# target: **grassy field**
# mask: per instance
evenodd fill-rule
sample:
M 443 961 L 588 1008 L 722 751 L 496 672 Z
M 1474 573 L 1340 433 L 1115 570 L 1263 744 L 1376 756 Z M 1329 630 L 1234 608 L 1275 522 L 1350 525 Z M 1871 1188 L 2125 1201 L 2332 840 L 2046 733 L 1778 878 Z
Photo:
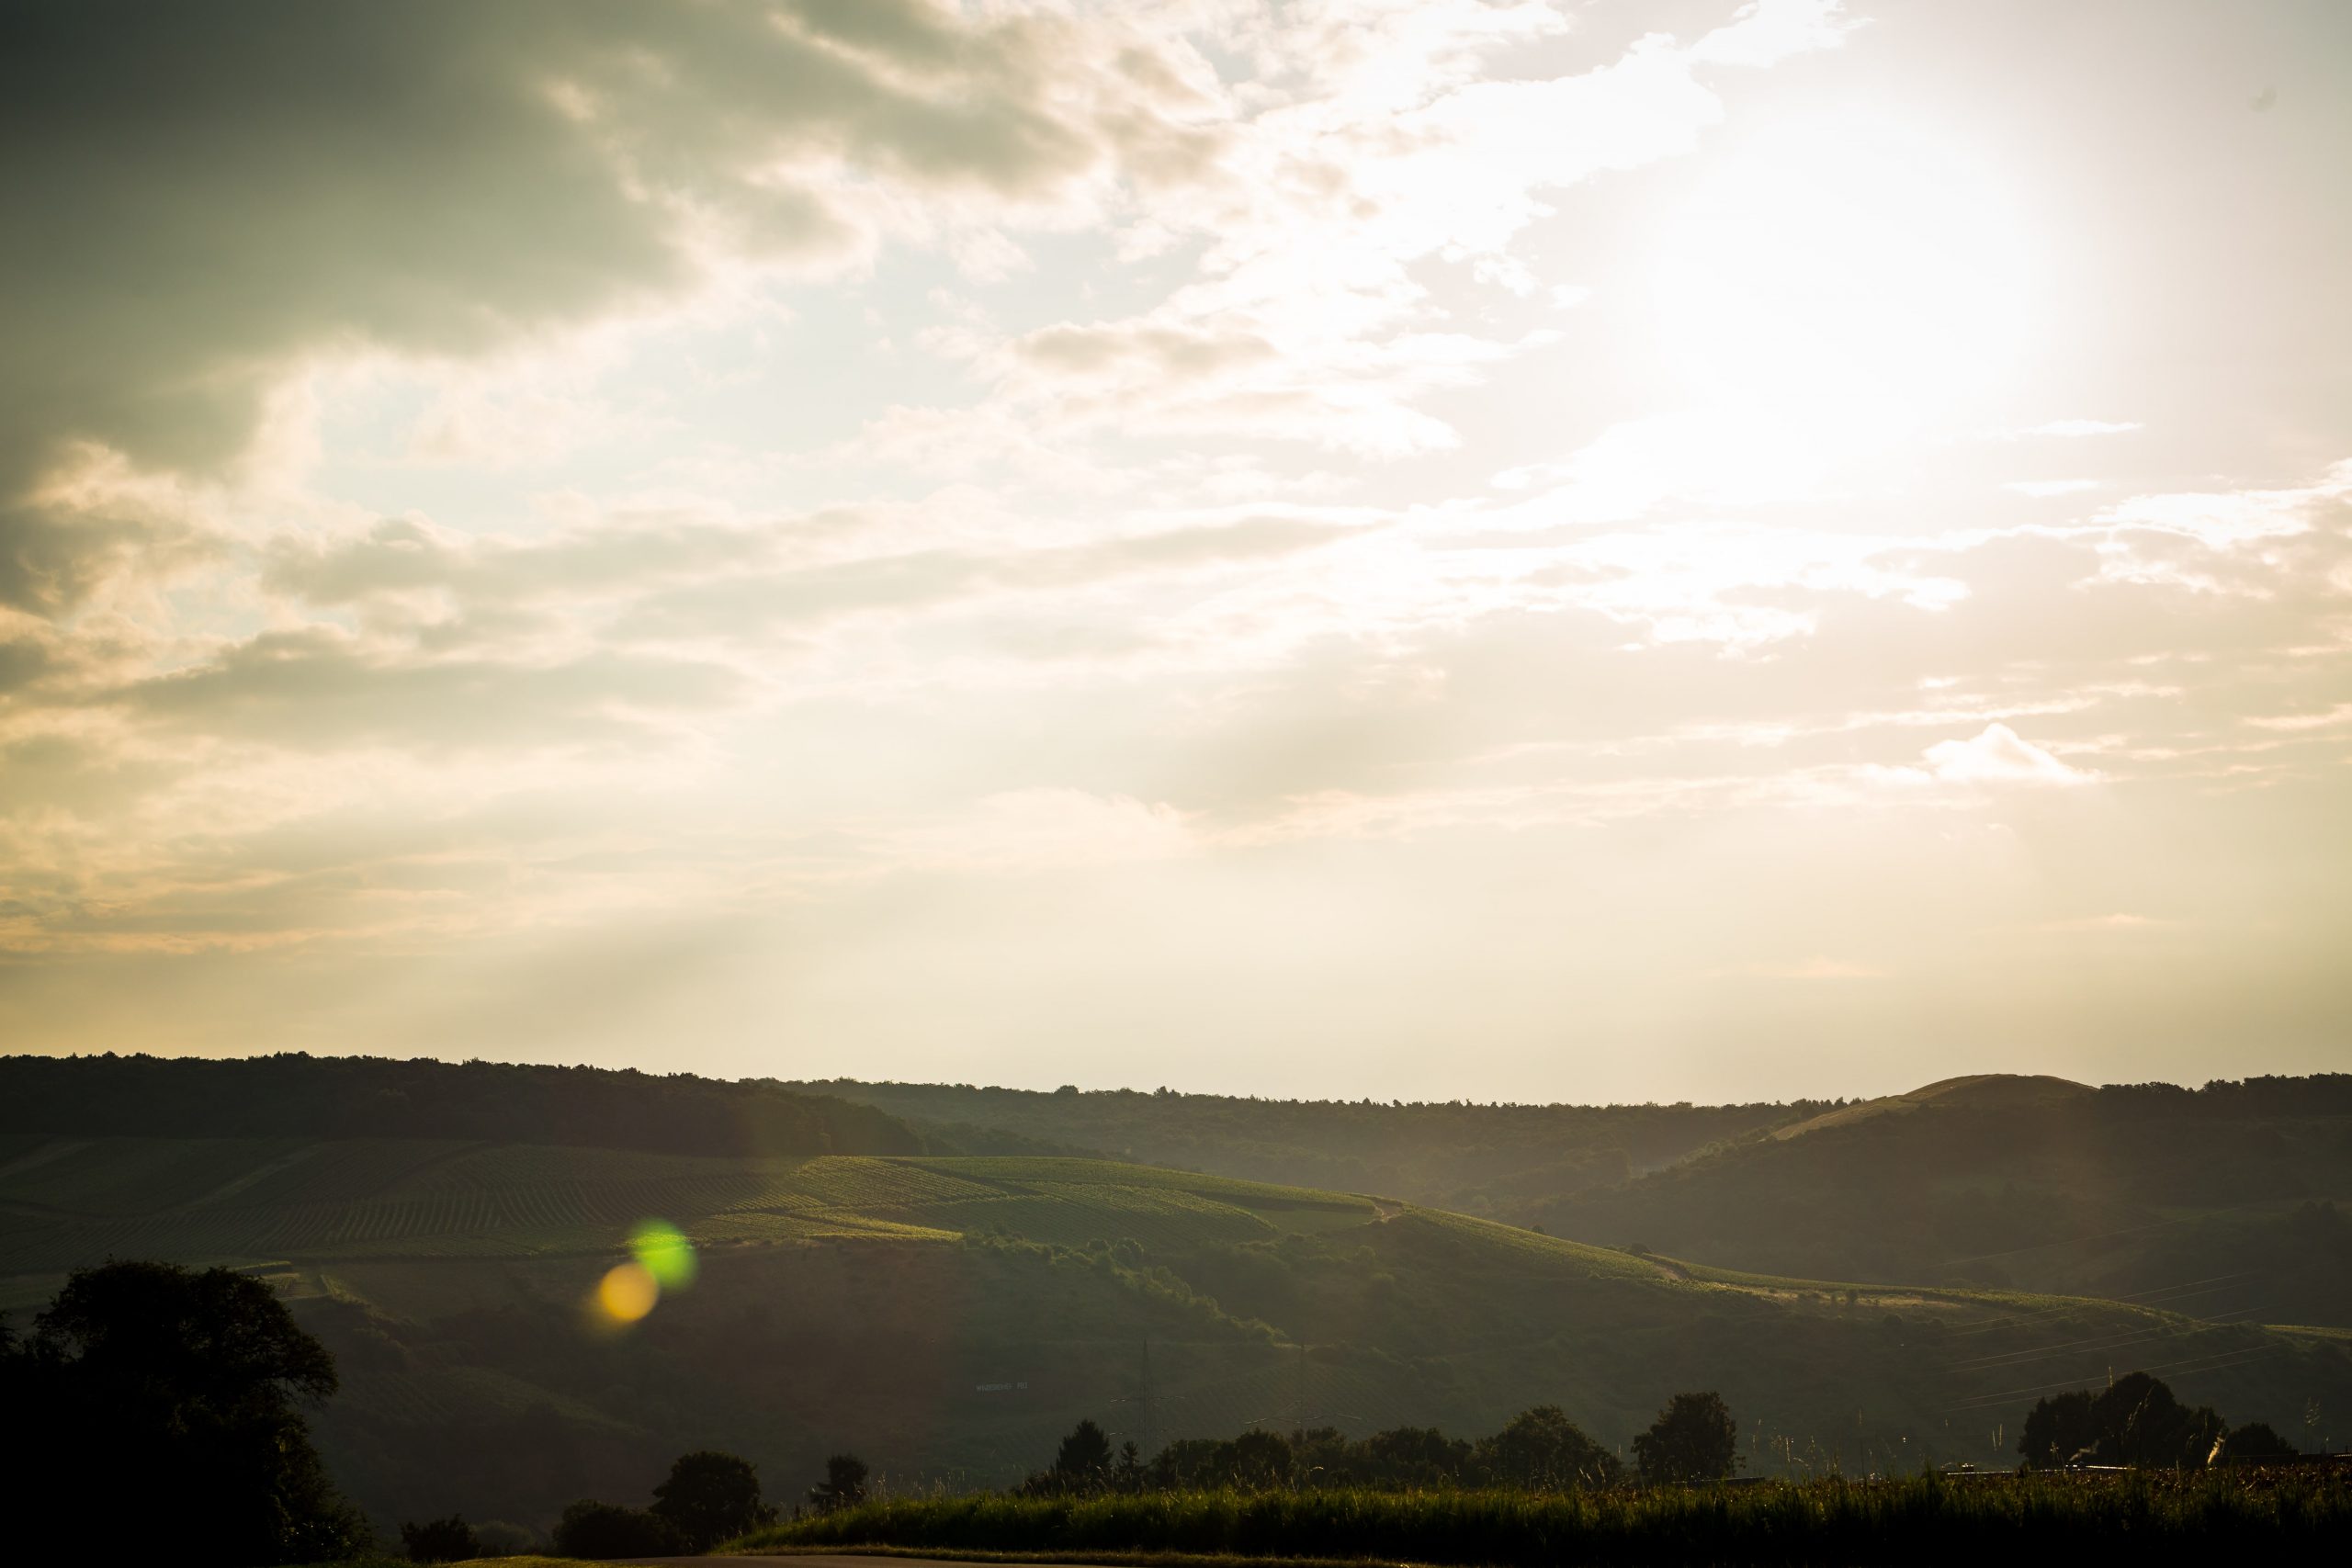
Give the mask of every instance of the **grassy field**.
M 1926 1475 L 1866 1484 L 1830 1481 L 1699 1489 L 1620 1489 L 1586 1495 L 1469 1492 L 1188 1493 L 1070 1499 L 979 1496 L 881 1502 L 780 1526 L 734 1542 L 733 1551 L 888 1546 L 940 1551 L 1172 1552 L 1220 1557 L 1377 1560 L 1468 1564 L 1783 1562 L 1822 1563 L 1939 1562 L 1980 1564 L 1996 1552 L 2185 1562 L 2211 1553 L 2261 1554 L 2272 1560 L 2318 1550 L 2352 1529 L 2352 1465 L 2181 1474 L 1941 1477 Z

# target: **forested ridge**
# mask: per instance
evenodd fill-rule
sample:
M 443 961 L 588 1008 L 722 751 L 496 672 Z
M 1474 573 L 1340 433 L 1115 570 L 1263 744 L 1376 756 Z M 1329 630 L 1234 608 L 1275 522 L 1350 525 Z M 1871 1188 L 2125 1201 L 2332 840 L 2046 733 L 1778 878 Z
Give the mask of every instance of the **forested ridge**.
M 224 1060 L 141 1055 L 19 1056 L 0 1057 L 0 1132 L 153 1137 L 412 1137 L 564 1145 L 713 1155 L 910 1154 L 943 1151 L 899 1119 L 872 1107 L 792 1091 L 776 1085 L 592 1067 L 284 1054 Z

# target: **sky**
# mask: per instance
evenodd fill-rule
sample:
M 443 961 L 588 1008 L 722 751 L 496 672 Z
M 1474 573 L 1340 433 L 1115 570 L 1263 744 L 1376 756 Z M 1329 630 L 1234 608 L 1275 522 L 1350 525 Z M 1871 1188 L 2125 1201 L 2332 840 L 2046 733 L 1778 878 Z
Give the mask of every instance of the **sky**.
M 137 4 L 0 0 L 0 1031 L 17 1050 L 435 1055 L 691 1071 L 1374 1099 L 1707 1101 L 1893 1092 L 1958 1073 L 2019 1070 L 2114 1082 L 2352 1070 L 2352 8 L 2330 0 L 859 0 Z

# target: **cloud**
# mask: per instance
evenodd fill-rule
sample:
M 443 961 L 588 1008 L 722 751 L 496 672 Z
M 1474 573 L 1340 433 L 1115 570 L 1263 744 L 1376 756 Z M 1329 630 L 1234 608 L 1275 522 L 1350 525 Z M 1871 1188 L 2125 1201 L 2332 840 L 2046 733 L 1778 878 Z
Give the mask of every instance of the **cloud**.
M 2352 703 L 2338 703 L 2331 707 L 2315 712 L 2281 715 L 2249 716 L 2245 722 L 2256 728 L 2276 731 L 2302 732 L 2352 725 Z
M 271 389 L 304 356 L 367 349 L 439 358 L 476 355 L 548 331 L 672 302 L 730 265 L 840 269 L 870 257 L 881 234 L 954 228 L 967 207 L 993 220 L 1079 199 L 1103 186 L 1120 147 L 1183 142 L 1188 67 L 1156 60 L 1170 40 L 1108 20 L 1091 26 L 1048 12 L 963 13 L 926 0 L 647 6 L 600 0 L 431 1 L 393 9 L 353 0 L 205 15 L 97 0 L 11 9 L 0 58 L 0 203 L 40 216 L 42 241 L 0 253 L 0 603 L 55 614 L 130 564 L 153 532 L 59 514 L 33 493 L 74 442 L 94 443 L 153 467 L 215 469 L 245 449 Z
M 2104 481 L 2087 479 L 2007 481 L 2003 487 L 2007 490 L 2036 499 L 2046 499 L 2097 491 L 2105 487 Z
M 1729 23 L 1704 35 L 1692 49 L 1693 58 L 1706 63 L 1756 68 L 1769 66 L 1803 52 L 1839 47 L 1846 35 L 1863 24 L 1842 17 L 1840 0 L 1749 0 Z
M 1013 408 L 1049 431 L 1297 441 L 1367 457 L 1393 459 L 1452 449 L 1460 433 L 1423 406 L 1435 391 L 1476 384 L 1484 370 L 1557 341 L 1550 327 L 1512 336 L 1428 330 L 1432 288 L 1415 269 L 1430 260 L 1465 266 L 1479 282 L 1533 296 L 1539 283 L 1512 247 L 1548 211 L 1546 193 L 1686 153 L 1724 116 L 1722 103 L 1695 73 L 1707 63 L 1762 64 L 1838 41 L 1834 5 L 1749 5 L 1735 23 L 1686 50 L 1650 36 L 1593 69 L 1532 79 L 1477 79 L 1461 51 L 1557 30 L 1562 19 L 1546 6 L 1374 6 L 1262 25 L 1254 43 L 1313 86 L 1252 114 L 1239 90 L 1216 99 L 1223 135 L 1214 171 L 1155 202 L 1128 236 L 1139 250 L 1204 245 L 1194 279 L 1146 311 L 1004 335 L 967 329 L 934 334 L 933 345 L 989 380 L 989 409 Z M 1554 288 L 1555 304 L 1580 297 Z
M 1879 968 L 1818 956 L 1797 962 L 1751 961 L 1709 972 L 1714 976 L 1813 981 L 1831 981 L 1884 977 L 1886 972 Z
M 788 1004 L 814 1039 L 888 1028 L 906 973 L 963 964 L 1031 997 L 1084 951 L 1112 1010 L 1198 1000 L 1197 955 L 1295 975 L 1302 950 L 1340 953 L 1312 1005 L 1363 1008 L 1373 1027 L 1531 1037 L 1579 964 L 1627 1029 L 1672 1029 L 1686 992 L 1734 998 L 1733 1034 L 1808 1007 L 1961 1017 L 1925 999 L 1948 954 L 2029 934 L 2046 911 L 2143 908 L 2149 841 L 2226 864 L 2163 870 L 2224 902 L 2340 816 L 2352 491 L 2165 410 L 2094 466 L 2004 444 L 2136 430 L 1986 402 L 1974 434 L 1845 426 L 1818 408 L 1685 405 L 1644 339 L 1653 221 L 1793 103 L 1905 46 L 1891 19 L 1792 97 L 1743 73 L 1847 37 L 1836 6 L 1708 0 L 1677 39 L 1631 10 L 1461 0 L 1186 6 L 927 3 L 322 5 L 188 17 L 99 3 L 3 23 L 0 180 L 30 243 L 0 247 L 0 946 L 74 960 L 13 967 L 1 1024 L 130 1017 L 150 1043 L 196 1020 L 194 982 L 98 956 L 242 953 L 264 968 L 198 964 L 218 1043 L 493 1035 L 487 990 L 528 1038 L 534 994 L 593 967 L 616 997 L 691 971 L 711 1039 Z M 778 992 L 775 954 L 877 977 L 870 1006 L 813 1010 Z M 2062 407 L 2131 407 L 2087 353 Z M 1307 992 L 1232 989 L 1236 1016 L 1294 1020 Z M 1162 992 L 1125 966 L 1172 953 L 1193 970 Z M 2218 942 L 2268 911 L 2199 913 Z M 743 974 L 700 983 L 731 942 Z M 972 1008 L 920 1025 L 960 1039 Z
M 2352 502 L 2352 458 L 2333 464 L 2314 484 L 2292 488 L 2145 494 L 2132 497 L 2100 512 L 2093 521 L 2118 532 L 2180 536 L 2213 551 L 2312 531 L 2315 515 L 2329 508 Z M 2129 570 L 2129 562 L 2118 561 L 2118 570 Z
M 184 670 L 135 682 L 111 694 L 110 700 L 176 728 L 215 737 L 245 738 L 303 750 L 390 744 L 424 752 L 639 741 L 694 711 L 731 704 L 741 696 L 744 680 L 733 669 L 708 661 L 599 650 L 545 663 L 474 656 L 421 657 L 412 649 L 379 649 L 324 628 L 260 635 Z
M 1064 787 L 1032 787 L 988 795 L 960 816 L 888 832 L 881 840 L 887 856 L 898 863 L 965 871 L 1045 871 L 1167 860 L 1193 853 L 1197 847 L 1183 814 L 1164 804 L 1148 804 L 1125 795 L 1104 796 Z
M 1929 747 L 1923 755 L 1935 777 L 1949 783 L 1996 784 L 2075 785 L 2096 781 L 2098 774 L 2075 769 L 2022 739 L 2006 724 L 1992 723 L 1971 740 L 1945 740 Z
M 2082 438 L 2125 434 L 2142 429 L 2140 423 L 2077 418 L 2048 422 L 2016 433 L 2020 435 L 2060 438 Z
M 2045 921 L 2033 928 L 2039 931 L 2056 932 L 2141 931 L 2177 926 L 2177 921 L 2122 912 L 2098 916 Z

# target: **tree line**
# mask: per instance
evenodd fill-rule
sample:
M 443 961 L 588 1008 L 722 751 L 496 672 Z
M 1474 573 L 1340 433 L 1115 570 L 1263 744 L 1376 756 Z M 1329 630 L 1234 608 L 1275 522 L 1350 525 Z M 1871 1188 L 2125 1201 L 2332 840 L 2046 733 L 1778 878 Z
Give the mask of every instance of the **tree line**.
M 1602 1488 L 1637 1478 L 1646 1484 L 1699 1483 L 1730 1477 L 1739 1467 L 1736 1421 L 1718 1393 L 1676 1393 L 1647 1429 L 1633 1438 L 1631 1465 L 1576 1425 L 1556 1404 L 1522 1410 L 1496 1433 L 1476 1440 L 1449 1437 L 1435 1427 L 1397 1427 L 1353 1439 L 1329 1426 L 1289 1432 L 1254 1427 L 1230 1438 L 1177 1438 L 1147 1461 L 1133 1439 L 1114 1447 L 1111 1435 L 1092 1418 L 1082 1420 L 1062 1439 L 1051 1462 L 1012 1489 L 1017 1496 L 1057 1496 L 1210 1489 L 1241 1490 L 1365 1488 L 1394 1490 L 1451 1487 L 1548 1491 Z M 831 1460 L 827 1483 L 809 1495 L 818 1511 L 865 1502 L 867 1468 L 852 1454 Z
M 576 1066 L 315 1056 L 299 1053 L 226 1060 L 108 1055 L 0 1057 L 0 1132 L 125 1136 L 442 1138 L 727 1155 L 913 1154 L 942 1152 L 899 1119 L 871 1106 L 791 1091 L 775 1084 Z

